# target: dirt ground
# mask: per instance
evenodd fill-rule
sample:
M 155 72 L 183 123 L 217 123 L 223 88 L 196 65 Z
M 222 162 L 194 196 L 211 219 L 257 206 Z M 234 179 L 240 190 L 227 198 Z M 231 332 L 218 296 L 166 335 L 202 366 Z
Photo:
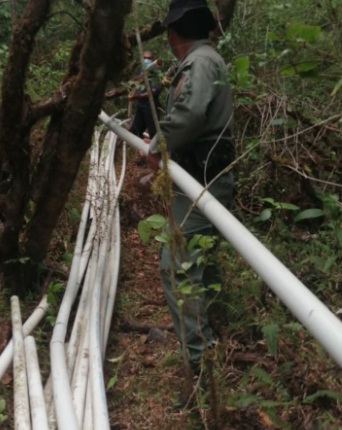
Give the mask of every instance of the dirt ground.
M 139 181 L 151 171 L 140 162 L 139 156 L 129 153 L 126 177 L 120 200 L 122 239 L 121 265 L 117 296 L 105 361 L 105 372 L 108 406 L 112 430 L 274 430 L 338 430 L 342 429 L 341 412 L 341 400 L 334 395 L 342 385 L 341 370 L 324 356 L 304 330 L 296 332 L 296 339 L 279 338 L 281 354 L 276 358 L 271 357 L 264 341 L 252 326 L 237 330 L 222 326 L 220 341 L 213 355 L 213 386 L 202 396 L 194 396 L 192 407 L 178 411 L 173 408 L 174 403 L 185 384 L 183 367 L 171 321 L 160 283 L 157 244 L 144 245 L 137 232 L 138 222 L 149 215 L 162 212 L 159 202 L 152 194 L 149 187 L 143 186 Z M 12 416 L 12 399 L 11 376 L 9 372 L 0 388 L 0 397 L 7 400 L 6 414 Z M 10 334 L 9 319 L 4 317 L 0 322 L 0 350 Z M 49 324 L 43 324 L 40 328 L 40 346 L 47 351 L 49 339 Z M 305 395 L 314 394 L 324 389 L 326 391 L 309 403 L 302 402 Z M 7 430 L 13 428 L 10 419 L 0 425 L 0 429 Z M 327 416 L 326 425 L 315 418 L 323 414 Z M 265 400 L 250 402 L 252 396 Z M 237 399 L 228 403 L 227 398 Z M 244 264 L 237 259 L 238 266 Z

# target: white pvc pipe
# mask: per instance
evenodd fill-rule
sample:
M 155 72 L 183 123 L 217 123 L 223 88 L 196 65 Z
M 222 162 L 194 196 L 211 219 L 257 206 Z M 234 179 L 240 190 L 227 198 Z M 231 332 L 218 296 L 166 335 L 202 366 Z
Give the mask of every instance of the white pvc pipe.
M 58 427 L 61 429 L 78 430 L 78 423 L 73 405 L 69 371 L 66 358 L 64 343 L 65 341 L 66 331 L 72 305 L 74 301 L 79 287 L 80 279 L 79 274 L 81 265 L 82 253 L 82 248 L 84 241 L 85 230 L 87 225 L 88 214 L 82 213 L 81 225 L 78 234 L 70 273 L 67 286 L 58 314 L 50 345 L 51 367 L 53 390 Z M 92 194 L 93 190 L 93 181 L 89 181 L 90 185 L 90 199 L 95 198 Z M 96 156 L 94 162 L 96 164 Z
M 30 411 L 28 391 L 26 365 L 26 361 L 22 328 L 22 324 L 19 300 L 17 296 L 11 296 L 11 313 L 13 337 L 13 347 L 14 351 L 13 362 L 14 388 L 14 420 L 15 430 L 31 430 Z
M 88 233 L 82 252 L 78 282 L 81 282 L 85 272 L 87 270 L 82 289 L 81 297 L 78 304 L 76 316 L 74 321 L 67 352 L 67 362 L 70 374 L 72 375 L 74 368 L 76 354 L 82 338 L 82 333 L 84 330 L 84 321 L 86 318 L 86 312 L 88 309 L 88 304 L 90 300 L 89 295 L 89 289 L 91 284 L 89 282 L 90 273 L 89 267 L 92 249 L 97 226 L 96 225 L 96 217 L 93 216 Z M 91 153 L 90 168 L 87 191 L 86 201 L 83 208 L 82 217 L 84 216 L 84 226 L 86 226 L 88 221 L 90 207 L 93 203 L 95 184 L 96 166 L 98 145 L 93 145 Z
M 103 202 L 98 239 L 99 252 L 93 296 L 92 307 L 90 318 L 90 371 L 92 390 L 92 399 L 94 419 L 94 430 L 109 430 L 109 420 L 103 374 L 102 353 L 102 343 L 100 314 L 101 304 L 101 289 L 104 276 L 104 270 L 106 259 L 108 238 L 108 227 L 107 223 L 110 216 L 107 209 L 107 199 L 105 198 Z M 100 164 L 101 171 L 106 167 Z
M 83 423 L 82 430 L 94 430 L 93 406 L 92 401 L 92 392 L 91 394 L 92 387 L 90 378 L 88 378 L 87 383 L 86 405 L 86 407 L 84 413 L 84 418 Z
M 126 172 L 126 147 L 124 143 L 123 151 L 122 168 L 119 182 L 114 190 L 115 196 L 114 205 L 115 209 L 115 213 L 111 230 L 111 237 L 110 244 L 111 242 L 110 266 L 111 278 L 109 292 L 105 314 L 104 331 L 104 337 L 103 344 L 104 342 L 103 359 L 107 343 L 110 327 L 116 294 L 120 264 L 120 251 L 121 247 L 120 234 L 120 214 L 118 200 L 123 184 L 124 177 Z M 116 184 L 114 167 L 112 171 L 113 178 L 110 182 L 110 184 Z
M 342 368 L 342 325 L 340 320 L 300 281 L 220 203 L 207 191 L 203 192 L 203 187 L 190 175 L 174 162 L 170 160 L 168 164 L 170 175 L 178 187 L 187 194 L 192 201 L 196 201 L 201 194 L 201 198 L 197 201 L 196 205 L 251 266 L 298 319 L 319 342 Z M 106 125 L 128 143 L 146 154 L 147 149 L 142 140 L 120 126 L 106 114 L 102 111 L 99 117 Z
M 98 250 L 96 246 L 92 251 L 82 292 L 82 300 L 83 304 L 79 304 L 83 308 L 79 311 L 84 315 L 78 321 L 77 331 L 80 339 L 80 344 L 78 349 L 74 368 L 72 381 L 74 405 L 76 414 L 78 420 L 83 419 L 85 412 L 85 400 L 89 377 L 89 352 L 90 344 L 89 340 L 90 320 L 90 316 L 92 305 L 92 300 L 94 283 L 95 281 Z M 88 372 L 85 371 L 86 366 L 88 366 Z M 83 421 L 80 421 L 80 429 Z M 75 329 L 75 324 L 73 330 Z
M 57 426 L 55 409 L 53 401 L 53 394 L 52 379 L 51 372 L 44 387 L 44 399 L 46 406 L 48 421 L 48 426 L 49 430 L 55 430 Z
M 86 331 L 83 344 L 78 355 L 79 357 L 78 364 L 76 368 L 75 379 L 75 383 L 73 387 L 73 394 L 74 404 L 76 415 L 80 428 L 81 428 L 83 422 L 85 406 L 86 398 L 87 384 L 89 373 L 89 325 L 85 322 Z
M 28 378 L 29 394 L 30 405 L 32 425 L 32 430 L 48 430 L 48 422 L 43 390 L 38 359 L 35 341 L 32 336 L 27 336 L 25 339 L 25 343 L 26 361 Z
M 37 325 L 41 320 L 45 314 L 49 306 L 47 300 L 47 296 L 45 295 L 39 304 L 35 309 L 31 315 L 26 321 L 23 326 L 23 335 L 24 337 L 30 334 Z M 2 353 L 0 357 L 0 381 L 9 367 L 12 361 L 13 357 L 13 340 L 11 339 Z

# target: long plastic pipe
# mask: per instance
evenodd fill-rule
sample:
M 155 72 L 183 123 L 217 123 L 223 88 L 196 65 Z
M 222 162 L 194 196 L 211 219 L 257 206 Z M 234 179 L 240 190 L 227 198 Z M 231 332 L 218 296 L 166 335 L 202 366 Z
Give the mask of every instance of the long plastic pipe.
M 65 340 L 68 322 L 72 305 L 75 299 L 79 286 L 79 273 L 82 251 L 87 220 L 87 215 L 82 213 L 81 225 L 78 232 L 72 265 L 65 293 L 59 310 L 50 345 L 51 367 L 52 381 L 54 398 L 58 427 L 61 429 L 67 428 L 70 430 L 78 430 L 78 425 L 75 411 L 73 407 L 72 394 L 69 378 L 69 371 L 67 366 L 65 350 Z
M 26 321 L 23 326 L 22 331 L 23 329 L 23 336 L 25 337 L 30 334 L 37 325 L 41 320 L 46 313 L 47 309 L 48 309 L 49 305 L 47 301 L 47 296 L 45 295 L 39 304 L 35 309 L 31 315 Z M 0 357 L 0 381 L 9 367 L 12 361 L 13 357 L 13 340 L 11 339 L 2 353 Z
M 51 365 L 52 381 L 54 398 L 58 427 L 61 429 L 68 428 L 68 430 L 77 430 L 79 428 L 75 411 L 73 407 L 72 392 L 70 381 L 70 376 L 66 358 L 64 343 L 65 341 L 66 331 L 72 305 L 75 299 L 79 286 L 80 279 L 79 274 L 82 256 L 82 249 L 88 216 L 82 213 L 81 225 L 78 232 L 74 254 L 69 278 L 67 286 L 58 314 L 50 345 Z M 90 197 L 93 201 L 93 181 L 90 181 L 91 186 Z M 97 158 L 93 161 L 96 165 Z
M 85 202 L 83 206 L 80 226 L 77 241 L 76 249 L 80 257 L 73 261 L 74 266 L 74 278 L 76 278 L 76 288 L 81 282 L 84 276 L 87 266 L 92 247 L 92 244 L 96 229 L 94 220 L 92 220 L 87 236 L 86 240 L 84 240 L 85 231 L 87 227 L 93 193 L 94 171 L 94 164 L 97 157 L 95 153 L 97 149 L 93 147 L 90 159 L 90 169 Z M 85 282 L 82 291 L 81 299 L 79 303 L 70 339 L 67 348 L 66 364 L 70 378 L 73 372 L 75 360 L 81 337 L 80 335 L 82 327 L 82 323 L 84 315 L 84 300 L 82 300 L 86 292 Z M 47 405 L 49 426 L 50 430 L 56 429 L 56 410 L 53 401 L 53 397 L 52 374 L 50 376 L 44 390 L 45 400 Z
M 87 268 L 86 278 L 83 283 L 81 297 L 78 304 L 76 316 L 74 321 L 67 352 L 67 361 L 70 374 L 72 374 L 74 367 L 76 353 L 80 343 L 85 318 L 89 300 L 89 289 L 90 285 L 88 281 L 89 277 L 89 266 L 87 267 L 90 258 L 96 231 L 96 218 L 93 216 L 90 226 L 84 245 L 80 263 L 78 283 L 81 281 Z M 92 209 L 94 204 L 93 200 L 95 193 L 95 165 L 97 158 L 98 144 L 92 146 L 90 165 L 91 165 L 88 181 L 86 201 L 83 208 L 82 215 L 82 219 L 84 216 L 84 225 L 87 225 L 91 206 Z
M 120 178 L 115 191 L 115 198 L 114 205 L 115 209 L 114 224 L 112 227 L 112 237 L 110 243 L 112 244 L 111 263 L 112 273 L 109 293 L 105 315 L 104 334 L 104 346 L 108 345 L 107 344 L 110 327 L 116 294 L 120 263 L 120 250 L 121 246 L 120 235 L 120 214 L 118 200 L 121 191 L 126 170 L 126 151 L 124 145 L 123 152 L 122 169 Z M 114 180 L 109 183 L 116 183 L 115 178 L 115 173 L 113 168 Z M 104 356 L 105 351 L 104 349 L 103 354 Z
M 92 384 L 92 399 L 94 419 L 94 430 L 102 430 L 109 429 L 109 420 L 103 374 L 102 352 L 102 335 L 100 311 L 101 309 L 101 290 L 104 277 L 104 270 L 106 263 L 108 243 L 109 239 L 108 230 L 108 223 L 112 213 L 108 212 L 108 200 L 106 195 L 102 205 L 100 217 L 100 226 L 98 240 L 99 244 L 99 254 L 95 281 L 93 295 L 92 309 L 90 318 L 90 373 Z M 103 163 L 100 163 L 100 175 L 106 183 L 107 164 L 102 159 Z M 101 189 L 103 193 L 108 191 L 108 184 Z M 106 148 L 102 151 L 105 152 Z
M 26 365 L 26 360 L 23 335 L 22 330 L 22 324 L 19 300 L 17 296 L 11 296 L 11 313 L 13 336 L 14 355 L 13 358 L 14 390 L 14 418 L 15 430 L 31 430 L 30 411 L 28 391 Z
M 28 379 L 29 393 L 32 426 L 33 430 L 48 430 L 48 421 L 41 378 L 39 365 L 35 341 L 32 336 L 27 336 L 24 341 L 25 345 L 26 359 Z
M 199 208 L 258 274 L 298 319 L 318 341 L 338 364 L 342 367 L 342 322 L 300 281 L 219 202 L 192 177 L 171 159 L 168 164 L 170 175 L 176 185 L 186 193 L 193 202 L 200 198 L 196 204 Z M 123 128 L 102 111 L 99 117 L 109 128 L 128 143 L 146 154 L 147 150 L 142 140 Z

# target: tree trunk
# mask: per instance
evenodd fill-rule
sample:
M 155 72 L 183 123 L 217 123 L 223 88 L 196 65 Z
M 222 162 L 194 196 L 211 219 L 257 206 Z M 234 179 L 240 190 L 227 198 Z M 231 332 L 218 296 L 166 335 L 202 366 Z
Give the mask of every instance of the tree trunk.
M 3 222 L 0 240 L 0 261 L 13 260 L 25 255 L 32 263 L 28 265 L 18 264 L 6 265 L 7 269 L 11 269 L 11 277 L 23 288 L 32 277 L 25 279 L 33 267 L 45 257 L 52 234 L 78 171 L 79 166 L 91 143 L 92 135 L 101 107 L 108 78 L 117 79 L 124 65 L 123 27 L 126 14 L 130 11 L 131 2 L 127 0 L 97 0 L 89 15 L 88 25 L 85 32 L 74 49 L 63 87 L 69 90 L 63 106 L 61 102 L 51 117 L 45 139 L 39 166 L 30 166 L 30 157 L 29 142 L 30 128 L 37 112 L 24 95 L 23 88 L 34 36 L 46 18 L 50 3 L 46 0 L 30 0 L 14 35 L 3 80 L 3 100 L 0 113 L 0 148 L 4 149 L 13 177 L 12 185 L 8 195 L 0 196 L 0 209 Z M 34 212 L 22 237 L 23 248 L 19 249 L 18 240 L 23 231 L 24 213 L 30 197 L 34 200 Z M 32 175 L 33 167 L 36 173 Z
M 36 34 L 46 19 L 52 1 L 46 0 L 28 0 L 22 19 L 15 29 L 9 51 L 9 59 L 4 71 L 2 85 L 2 101 L 0 109 L 0 138 L 1 172 L 5 170 L 10 177 L 11 183 L 9 191 L 0 195 L 0 218 L 2 222 L 0 241 L 0 259 L 2 263 L 10 261 L 15 262 L 19 256 L 19 236 L 23 225 L 25 210 L 29 196 L 30 158 L 29 133 L 25 120 L 30 102 L 28 97 L 24 93 L 25 78 Z M 10 264 L 6 264 L 4 268 L 9 269 Z

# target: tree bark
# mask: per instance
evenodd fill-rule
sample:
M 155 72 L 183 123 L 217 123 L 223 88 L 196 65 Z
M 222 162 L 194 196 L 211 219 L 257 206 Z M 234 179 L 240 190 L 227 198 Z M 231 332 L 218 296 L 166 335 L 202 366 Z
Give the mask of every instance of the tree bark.
M 69 77 L 71 91 L 62 114 L 56 113 L 51 119 L 44 146 L 53 152 L 49 156 L 48 169 L 44 168 L 44 173 L 35 197 L 36 203 L 35 211 L 28 228 L 25 248 L 27 253 L 33 261 L 41 261 L 45 256 L 51 236 L 65 203 L 78 171 L 79 166 L 91 143 L 93 132 L 102 104 L 107 82 L 110 77 L 113 81 L 118 78 L 124 66 L 125 49 L 123 41 L 123 28 L 125 16 L 130 10 L 130 1 L 124 0 L 117 1 L 98 0 L 90 16 L 89 27 L 80 56 L 78 75 Z
M 0 110 L 0 149 L 2 172 L 5 165 L 11 177 L 9 190 L 0 194 L 0 263 L 12 262 L 4 265 L 7 275 L 11 279 L 12 291 L 20 295 L 35 277 L 37 264 L 43 260 L 46 254 L 51 237 L 76 176 L 81 162 L 91 144 L 92 135 L 101 107 L 108 78 L 114 81 L 118 78 L 124 66 L 125 52 L 123 29 L 126 14 L 130 11 L 131 0 L 97 0 L 92 9 L 89 8 L 89 19 L 85 31 L 80 37 L 73 50 L 67 74 L 59 90 L 47 101 L 33 105 L 24 92 L 26 74 L 36 34 L 46 20 L 52 0 L 29 0 L 14 33 L 10 49 L 9 59 L 4 72 L 2 90 L 2 102 Z M 50 115 L 50 121 L 44 140 L 39 165 L 31 165 L 29 137 L 32 125 L 44 115 Z M 31 198 L 34 202 L 32 215 L 25 230 L 24 219 Z M 24 260 L 20 257 L 26 257 L 30 264 L 21 264 Z M 20 284 L 20 291 L 12 286 Z
M 0 152 L 1 172 L 8 171 L 11 177 L 11 184 L 8 193 L 0 195 L 0 199 L 2 203 L 0 218 L 2 222 L 0 242 L 0 263 L 18 257 L 19 234 L 23 225 L 25 210 L 29 193 L 30 159 L 29 132 L 26 122 L 26 118 L 30 103 L 29 99 L 24 93 L 25 78 L 36 34 L 46 19 L 52 1 L 46 0 L 29 0 L 27 4 L 21 20 L 15 28 L 9 51 L 9 58 L 3 74 L 2 87 L 2 101 L 0 109 Z

